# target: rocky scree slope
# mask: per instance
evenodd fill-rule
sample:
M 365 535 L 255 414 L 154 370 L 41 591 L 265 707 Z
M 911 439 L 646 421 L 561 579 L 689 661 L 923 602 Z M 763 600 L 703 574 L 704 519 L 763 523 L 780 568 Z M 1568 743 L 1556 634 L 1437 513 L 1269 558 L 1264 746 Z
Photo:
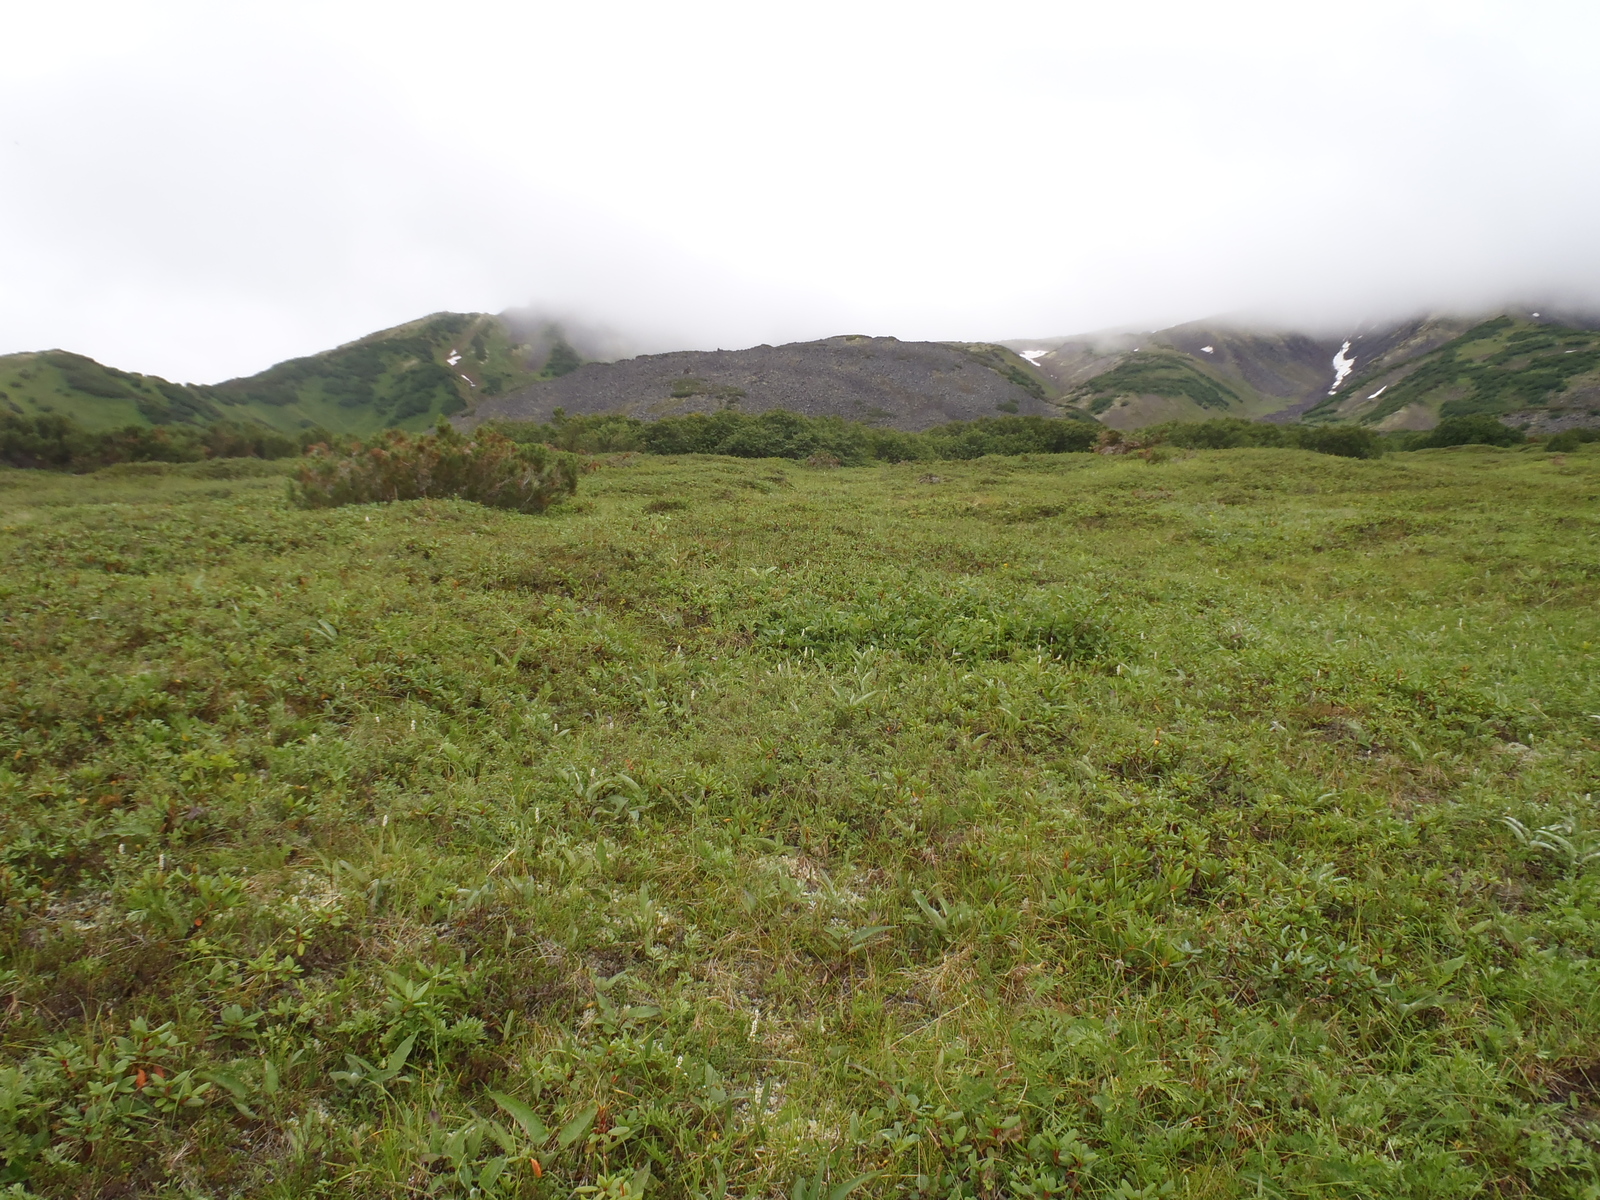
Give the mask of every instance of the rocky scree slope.
M 915 432 L 944 422 L 1012 414 L 1061 416 L 1061 409 L 1048 401 L 1048 380 L 1012 351 L 993 345 L 901 341 L 895 338 L 846 335 L 814 341 L 730 351 L 687 351 L 642 356 L 611 363 L 589 363 L 562 377 L 481 401 L 463 424 L 491 420 L 548 421 L 558 407 L 570 415 L 623 413 L 647 420 L 734 407 L 753 413 L 781 408 L 811 416 L 838 416 Z

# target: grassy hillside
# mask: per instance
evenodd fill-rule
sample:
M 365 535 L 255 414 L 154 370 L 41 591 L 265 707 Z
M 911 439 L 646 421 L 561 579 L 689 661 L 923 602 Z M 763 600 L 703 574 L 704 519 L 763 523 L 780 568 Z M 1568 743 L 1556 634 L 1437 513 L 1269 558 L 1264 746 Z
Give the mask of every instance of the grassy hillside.
M 1593 1196 L 1600 1185 L 1600 865 L 1597 842 L 1600 452 L 1470 449 L 1354 461 L 1285 450 L 1212 451 L 1140 461 L 1080 455 L 821 471 L 769 460 L 617 458 L 582 479 L 578 502 L 532 518 L 446 501 L 296 512 L 272 463 L 139 464 L 72 479 L 0 472 L 0 1014 L 0 1179 L 32 1195 L 655 1197 L 1066 1197 Z
M 15 416 L 63 415 L 93 430 L 175 423 L 207 423 L 227 418 L 224 409 L 200 390 L 153 377 L 107 367 L 81 355 L 55 350 L 0 356 L 0 405 Z
M 1151 351 L 1130 354 L 1116 366 L 1068 393 L 1067 399 L 1097 415 L 1103 414 L 1120 399 L 1145 396 L 1188 400 L 1201 409 L 1226 411 L 1241 399 L 1237 391 L 1209 377 L 1202 369 L 1182 355 L 1171 352 Z
M 1499 316 L 1481 323 L 1426 354 L 1402 362 L 1362 372 L 1307 414 L 1308 419 L 1352 419 L 1384 428 L 1422 428 L 1439 418 L 1480 414 L 1500 416 L 1574 404 L 1600 409 L 1600 332 Z
M 1346 337 L 1265 331 L 1206 321 L 1142 334 L 1110 334 L 1062 340 L 1038 358 L 1038 367 L 1054 385 L 1053 395 L 1094 412 L 1104 423 L 1127 429 L 1173 420 L 1197 420 L 1219 415 L 1278 420 L 1357 421 L 1387 429 L 1429 429 L 1443 417 L 1483 414 L 1515 417 L 1546 433 L 1600 417 L 1600 332 L 1576 326 L 1594 323 L 1581 315 L 1569 317 L 1574 327 L 1552 322 L 1548 312 L 1542 322 L 1507 316 L 1473 322 L 1449 315 L 1363 325 Z M 1355 367 L 1333 396 L 1335 356 Z
M 1039 359 L 1039 368 L 1055 383 L 1058 398 L 1095 414 L 1102 422 L 1125 430 L 1173 420 L 1201 420 L 1221 415 L 1256 419 L 1291 408 L 1325 389 L 1332 378 L 1331 356 L 1337 345 L 1288 334 L 1279 335 L 1198 324 L 1116 340 L 1079 339 L 1065 343 Z
M 91 429 L 226 420 L 256 422 L 289 435 L 314 426 L 336 433 L 367 434 L 386 427 L 425 429 L 442 417 L 465 411 L 480 396 L 490 396 L 574 369 L 582 361 L 553 328 L 516 334 L 497 316 L 441 313 L 314 355 L 281 363 L 259 374 L 214 385 L 187 385 L 106 367 L 80 355 L 54 351 L 0 357 L 0 404 L 19 416 L 52 413 L 68 416 Z

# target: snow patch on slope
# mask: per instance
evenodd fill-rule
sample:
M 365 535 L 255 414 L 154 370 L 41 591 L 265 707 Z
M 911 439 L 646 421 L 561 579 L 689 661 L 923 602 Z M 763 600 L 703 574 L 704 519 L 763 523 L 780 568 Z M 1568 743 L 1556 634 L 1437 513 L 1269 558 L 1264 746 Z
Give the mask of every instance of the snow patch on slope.
M 1335 371 L 1335 377 L 1328 393 L 1330 395 L 1335 394 L 1356 363 L 1355 357 L 1348 354 L 1351 346 L 1351 341 L 1347 339 L 1331 361 Z

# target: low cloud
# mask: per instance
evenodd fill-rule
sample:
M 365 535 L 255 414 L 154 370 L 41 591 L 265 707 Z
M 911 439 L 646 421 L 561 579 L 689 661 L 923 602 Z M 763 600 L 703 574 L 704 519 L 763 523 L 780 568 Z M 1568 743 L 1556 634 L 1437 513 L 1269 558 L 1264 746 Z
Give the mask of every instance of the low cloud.
M 317 7 L 292 3 L 255 13 L 161 4 L 130 24 L 110 5 L 74 2 L 4 18 L 8 43 L 38 50 L 0 91 L 0 351 L 65 346 L 123 366 L 199 381 L 238 375 L 439 309 L 552 312 L 618 351 L 731 347 L 856 332 L 923 338 L 1012 338 L 1170 324 L 1225 312 L 1270 324 L 1336 329 L 1365 318 L 1523 302 L 1600 308 L 1600 233 L 1589 212 L 1600 189 L 1600 81 L 1588 60 L 1600 14 L 1581 4 L 1076 5 L 842 5 L 749 9 L 714 4 L 549 10 L 482 2 L 440 12 L 408 4 Z M 74 43 L 74 28 L 112 30 Z

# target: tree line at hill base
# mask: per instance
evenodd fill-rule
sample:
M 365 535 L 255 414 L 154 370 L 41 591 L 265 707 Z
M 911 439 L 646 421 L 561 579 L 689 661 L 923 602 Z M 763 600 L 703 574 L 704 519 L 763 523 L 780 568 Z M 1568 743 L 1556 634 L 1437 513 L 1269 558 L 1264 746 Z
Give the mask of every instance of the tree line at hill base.
M 0 462 L 11 467 L 86 472 L 125 462 L 195 462 L 217 458 L 248 458 L 277 459 L 300 456 L 309 446 L 334 440 L 324 429 L 310 429 L 292 437 L 259 425 L 220 421 L 206 426 L 182 424 L 148 426 L 130 425 L 117 430 L 93 431 L 61 415 L 18 416 L 0 413 Z
M 536 442 L 576 453 L 718 454 L 738 457 L 836 460 L 839 466 L 881 462 L 966 460 L 985 456 L 1099 451 L 1117 453 L 1149 451 L 1161 446 L 1185 449 L 1268 447 L 1295 448 L 1344 457 L 1373 458 L 1387 452 L 1477 444 L 1512 446 L 1529 442 L 1525 434 L 1486 415 L 1448 418 L 1426 433 L 1381 433 L 1356 425 L 1277 424 L 1227 417 L 1155 425 L 1124 433 L 1087 420 L 1023 416 L 1006 416 L 954 422 L 913 433 L 832 417 L 808 417 L 780 409 L 752 415 L 734 410 L 645 421 L 623 415 L 568 416 L 558 409 L 549 423 L 499 422 L 493 427 L 516 442 Z M 1551 450 L 1572 450 L 1580 443 L 1600 439 L 1600 430 L 1570 430 L 1550 440 Z
M 809 417 L 781 409 L 752 415 L 733 410 L 645 421 L 622 415 L 569 416 L 558 409 L 550 423 L 498 422 L 489 427 L 514 442 L 580 453 L 716 454 L 748 458 L 784 458 L 828 465 L 861 465 L 873 462 L 970 460 L 984 456 L 1081 452 L 1148 453 L 1163 446 L 1181 449 L 1284 447 L 1355 458 L 1371 458 L 1389 452 L 1472 444 L 1511 446 L 1528 443 L 1528 436 L 1486 415 L 1447 418 L 1430 432 L 1381 434 L 1353 425 L 1281 425 L 1230 418 L 1167 423 L 1125 433 L 1083 419 L 1006 416 L 948 423 L 919 432 L 905 432 L 836 417 Z M 86 472 L 125 462 L 193 462 L 216 458 L 280 459 L 299 456 L 316 444 L 347 452 L 361 447 L 358 440 L 314 428 L 292 435 L 238 422 L 191 425 L 130 426 L 112 431 L 90 431 L 67 417 L 0 414 L 0 463 L 12 467 Z M 1559 453 L 1600 438 L 1600 431 L 1576 428 L 1547 439 L 1545 449 Z

